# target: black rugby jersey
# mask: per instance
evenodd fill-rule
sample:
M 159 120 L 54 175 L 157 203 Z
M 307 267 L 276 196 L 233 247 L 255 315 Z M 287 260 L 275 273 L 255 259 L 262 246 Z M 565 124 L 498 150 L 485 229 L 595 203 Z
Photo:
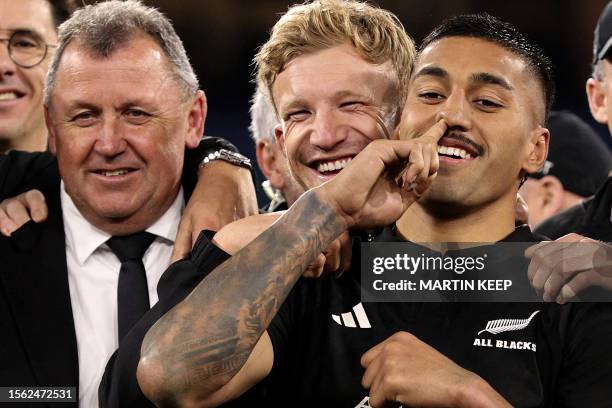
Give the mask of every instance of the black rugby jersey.
M 361 387 L 362 368 L 359 360 L 365 351 L 399 331 L 410 332 L 461 366 L 478 374 L 516 407 L 612 407 L 612 304 L 572 304 L 564 305 L 533 303 L 362 303 L 360 295 L 359 251 L 361 240 L 355 237 L 352 267 L 341 278 L 299 279 L 268 330 L 274 349 L 274 366 L 269 376 L 244 395 L 228 405 L 234 407 L 368 407 L 367 391 Z M 145 333 L 162 315 L 187 296 L 207 274 L 229 257 L 202 234 L 196 243 L 190 259 L 175 263 L 163 276 L 158 287 L 160 300 L 130 332 L 110 361 L 100 391 L 101 406 L 153 406 L 140 392 L 136 379 L 138 357 Z M 519 319 L 528 321 L 524 328 L 496 333 L 486 330 L 490 323 L 502 319 Z M 523 226 L 506 238 L 505 242 L 533 242 L 536 238 Z M 375 237 L 375 242 L 400 242 L 390 227 Z
M 612 407 L 612 304 L 573 304 L 565 305 L 532 303 L 361 303 L 359 239 L 355 241 L 351 270 L 340 278 L 300 279 L 268 330 L 274 349 L 274 368 L 265 383 L 267 390 L 267 406 L 320 407 L 368 407 L 368 391 L 362 388 L 361 381 L 364 370 L 360 365 L 360 357 L 369 349 L 399 331 L 410 332 L 464 368 L 477 373 L 513 405 L 519 407 Z M 522 328 L 500 332 L 486 330 L 490 323 L 505 319 L 516 319 L 525 322 Z M 509 236 L 503 242 L 536 242 L 528 229 L 523 226 Z M 374 239 L 379 242 L 401 242 L 388 227 Z M 527 283 L 527 259 L 524 263 L 524 278 Z

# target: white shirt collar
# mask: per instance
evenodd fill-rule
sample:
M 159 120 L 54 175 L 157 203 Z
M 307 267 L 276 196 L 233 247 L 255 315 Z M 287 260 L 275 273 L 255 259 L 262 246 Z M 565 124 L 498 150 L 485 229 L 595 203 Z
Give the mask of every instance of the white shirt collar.
M 95 227 L 84 218 L 68 194 L 65 189 L 63 180 L 61 183 L 61 201 L 66 239 L 66 246 L 76 254 L 77 261 L 82 265 L 95 251 L 111 237 L 111 235 Z M 172 204 L 164 214 L 153 224 L 145 230 L 159 237 L 173 243 L 176 237 L 180 220 L 184 206 L 184 200 L 182 186 L 180 190 Z

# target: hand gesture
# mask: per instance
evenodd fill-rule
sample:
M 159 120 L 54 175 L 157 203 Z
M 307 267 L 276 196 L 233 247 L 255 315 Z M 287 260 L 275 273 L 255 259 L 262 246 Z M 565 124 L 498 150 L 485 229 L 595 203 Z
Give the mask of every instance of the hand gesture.
M 315 189 L 323 201 L 335 208 L 347 227 L 365 229 L 387 225 L 398 219 L 405 210 L 425 192 L 433 180 L 439 167 L 437 143 L 446 131 L 447 126 L 444 120 L 440 120 L 422 136 L 408 140 L 377 140 L 372 142 L 350 162 L 348 166 L 334 178 Z

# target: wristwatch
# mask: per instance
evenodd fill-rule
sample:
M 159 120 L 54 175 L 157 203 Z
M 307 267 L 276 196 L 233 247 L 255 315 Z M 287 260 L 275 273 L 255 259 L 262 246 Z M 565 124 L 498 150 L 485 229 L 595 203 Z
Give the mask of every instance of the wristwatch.
M 221 160 L 237 166 L 243 167 L 252 170 L 251 160 L 242 154 L 222 148 L 207 155 L 202 161 L 199 166 L 200 169 L 205 166 L 209 163 L 216 160 Z

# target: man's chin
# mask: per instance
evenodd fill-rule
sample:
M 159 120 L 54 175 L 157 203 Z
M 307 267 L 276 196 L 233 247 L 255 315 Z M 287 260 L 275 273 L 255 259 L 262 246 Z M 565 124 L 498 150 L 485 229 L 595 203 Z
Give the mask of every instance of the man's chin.
M 470 191 L 465 191 L 467 189 L 448 186 L 431 186 L 422 196 L 418 201 L 418 204 L 426 209 L 446 210 L 452 212 L 461 208 L 465 208 L 469 201 Z
M 311 189 L 312 188 L 320 186 L 324 181 L 316 177 L 313 177 L 312 174 L 302 177 L 303 176 L 298 176 L 296 177 L 294 172 L 294 178 L 300 186 L 301 188 L 304 192 Z
M 96 226 L 99 224 L 119 224 L 127 222 L 138 214 L 143 213 L 145 203 L 139 203 L 129 202 L 125 200 L 123 202 L 115 200 L 105 202 L 100 199 L 95 202 L 89 202 L 84 204 L 84 206 L 80 206 L 75 202 L 83 216 Z
M 0 143 L 9 143 L 18 139 L 22 137 L 24 132 L 21 126 L 14 126 L 8 121 L 10 123 L 3 123 L 1 116 L 0 117 Z

